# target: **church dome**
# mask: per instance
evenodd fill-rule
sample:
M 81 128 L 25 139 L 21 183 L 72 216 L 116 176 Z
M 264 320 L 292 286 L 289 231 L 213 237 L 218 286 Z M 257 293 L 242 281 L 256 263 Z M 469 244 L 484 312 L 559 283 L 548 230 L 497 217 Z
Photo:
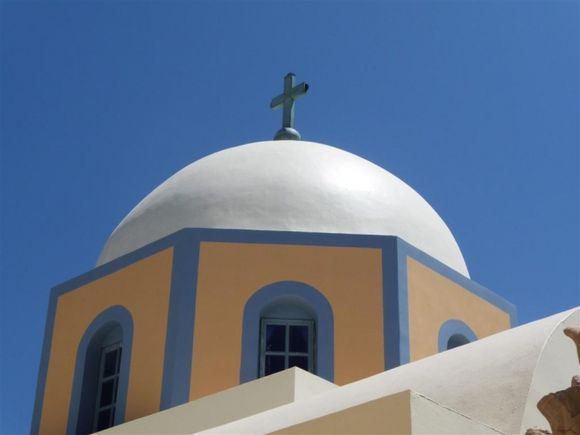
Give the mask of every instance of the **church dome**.
M 382 235 L 398 236 L 464 275 L 469 276 L 462 254 L 451 232 L 439 215 L 416 191 L 391 173 L 372 163 L 351 153 L 326 145 L 306 141 L 279 140 L 252 143 L 223 150 L 192 163 L 165 181 L 142 200 L 123 220 L 110 236 L 97 263 L 103 264 L 184 228 L 244 229 Z

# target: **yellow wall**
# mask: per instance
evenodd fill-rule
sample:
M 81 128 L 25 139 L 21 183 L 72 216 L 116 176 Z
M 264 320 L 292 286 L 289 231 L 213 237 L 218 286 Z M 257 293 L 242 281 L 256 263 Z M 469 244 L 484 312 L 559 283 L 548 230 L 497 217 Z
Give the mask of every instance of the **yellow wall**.
M 411 257 L 407 257 L 407 263 L 408 273 L 407 278 L 408 286 L 410 353 L 410 360 L 412 361 L 438 353 L 438 336 L 441 325 L 449 319 L 461 320 L 469 326 L 479 338 L 487 336 L 510 328 L 510 318 L 509 314 L 436 272 Z
M 130 265 L 125 268 L 58 297 L 46 382 L 40 427 L 40 434 L 62 434 L 66 432 L 68 417 L 69 403 L 71 396 L 77 349 L 85 331 L 90 324 L 101 312 L 114 305 L 122 305 L 131 313 L 133 320 L 133 337 L 130 374 L 126 407 L 126 421 L 159 411 L 171 276 L 173 249 L 171 248 Z
M 366 377 L 384 370 L 381 249 L 363 248 L 222 243 L 203 242 L 200 248 L 190 399 L 195 399 L 239 384 L 243 312 L 245 304 L 254 292 L 269 284 L 280 281 L 300 281 L 318 289 L 329 301 L 334 315 L 335 383 L 342 384 Z

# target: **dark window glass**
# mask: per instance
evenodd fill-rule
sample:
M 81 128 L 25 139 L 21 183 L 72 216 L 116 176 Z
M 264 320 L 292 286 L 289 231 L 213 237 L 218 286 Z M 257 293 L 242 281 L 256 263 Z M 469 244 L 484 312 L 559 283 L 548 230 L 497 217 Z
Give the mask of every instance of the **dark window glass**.
M 261 337 L 259 361 L 259 376 L 265 376 L 293 367 L 298 367 L 304 370 L 314 372 L 315 333 L 314 329 L 315 325 L 313 320 L 297 319 L 261 319 Z
M 104 360 L 104 366 L 103 377 L 109 377 L 115 374 L 117 370 L 117 349 L 105 353 Z
M 111 379 L 102 383 L 101 392 L 101 396 L 99 404 L 100 408 L 113 404 L 114 389 L 115 385 L 115 380 Z
M 288 367 L 290 368 L 295 366 L 307 371 L 308 371 L 308 357 L 306 356 L 289 356 L 289 360 Z
M 308 353 L 308 327 L 305 325 L 290 325 L 289 344 L 289 352 L 299 352 Z
M 283 352 L 285 349 L 285 332 L 286 326 L 284 325 L 271 325 L 267 325 L 266 336 L 266 351 L 279 351 Z
M 109 408 L 104 410 L 103 410 L 98 413 L 96 430 L 97 428 L 97 432 L 98 430 L 102 430 L 110 427 L 111 425 L 111 409 Z
M 469 343 L 469 341 L 466 337 L 461 334 L 454 334 L 448 339 L 447 350 L 452 349 L 463 345 Z
M 285 357 L 282 355 L 266 355 L 265 360 L 265 375 L 272 374 L 281 371 L 285 369 Z

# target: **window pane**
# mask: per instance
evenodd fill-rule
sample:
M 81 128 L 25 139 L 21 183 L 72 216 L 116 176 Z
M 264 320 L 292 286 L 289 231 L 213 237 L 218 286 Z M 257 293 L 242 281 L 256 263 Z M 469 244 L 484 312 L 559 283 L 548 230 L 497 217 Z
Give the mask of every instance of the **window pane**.
M 276 325 L 270 324 L 266 326 L 266 351 L 285 351 L 285 343 L 286 325 Z
M 106 352 L 104 356 L 104 362 L 103 377 L 108 377 L 116 374 L 117 370 L 117 349 L 110 351 Z
M 111 427 L 111 409 L 109 408 L 110 409 L 103 410 L 99 412 L 97 419 L 97 431 L 105 429 Z
M 265 375 L 272 374 L 281 371 L 285 369 L 285 357 L 282 355 L 266 355 L 265 360 Z
M 461 334 L 453 334 L 448 340 L 447 349 L 449 350 L 463 345 L 469 343 L 469 341 L 466 337 Z
M 308 371 L 308 357 L 304 356 L 289 356 L 289 367 L 293 367 L 295 366 L 300 368 L 306 371 Z
M 101 395 L 99 405 L 100 408 L 113 404 L 114 386 L 116 380 L 112 379 L 102 383 L 101 391 Z
M 289 347 L 289 352 L 301 352 L 308 353 L 308 327 L 305 325 L 290 325 L 290 333 L 289 340 L 290 338 Z

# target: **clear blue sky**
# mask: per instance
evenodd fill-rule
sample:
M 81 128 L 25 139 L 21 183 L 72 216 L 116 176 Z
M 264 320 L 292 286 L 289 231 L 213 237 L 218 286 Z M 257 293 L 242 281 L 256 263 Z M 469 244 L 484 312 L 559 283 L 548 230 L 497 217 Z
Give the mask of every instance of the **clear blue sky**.
M 405 180 L 430 202 L 451 228 L 464 254 L 473 279 L 517 304 L 521 324 L 579 304 L 579 11 L 578 1 L 365 1 L 320 2 L 123 1 L 3 2 L 1 6 L 1 266 L 1 433 L 25 433 L 29 428 L 50 287 L 91 269 L 109 234 L 134 205 L 166 178 L 193 160 L 226 147 L 271 138 L 279 127 L 281 113 L 269 111 L 269 100 L 281 91 L 283 74 L 292 71 L 312 85 L 308 95 L 297 103 L 297 125 L 304 138 L 341 147 L 373 161 Z

